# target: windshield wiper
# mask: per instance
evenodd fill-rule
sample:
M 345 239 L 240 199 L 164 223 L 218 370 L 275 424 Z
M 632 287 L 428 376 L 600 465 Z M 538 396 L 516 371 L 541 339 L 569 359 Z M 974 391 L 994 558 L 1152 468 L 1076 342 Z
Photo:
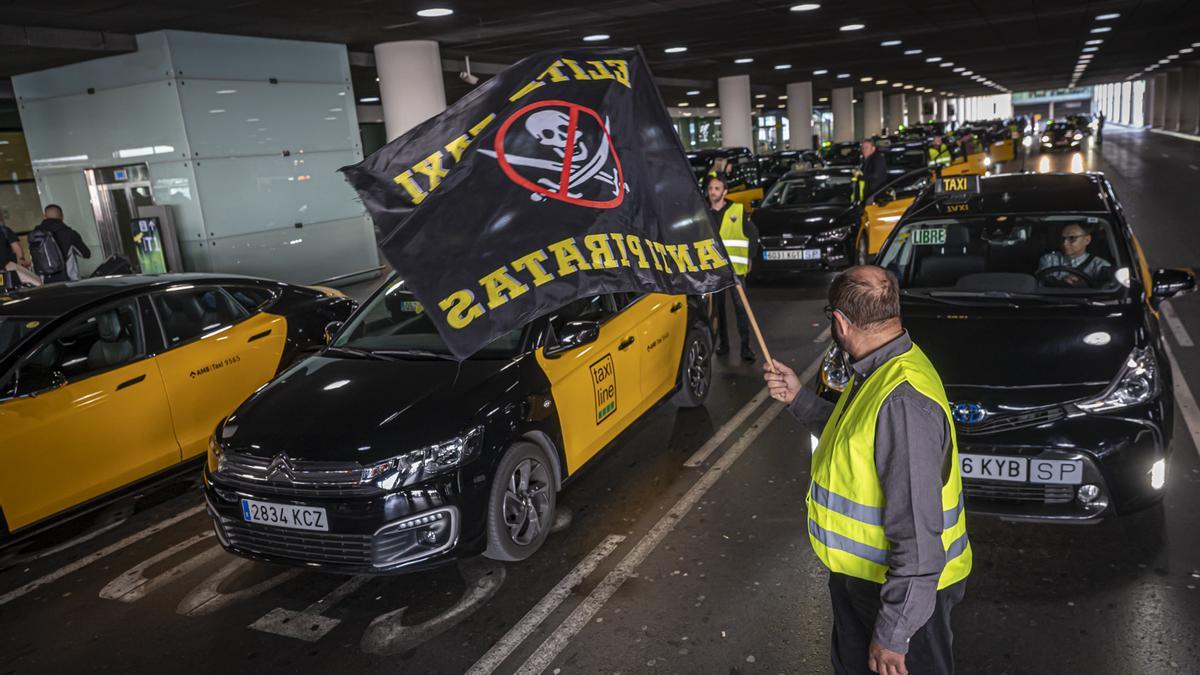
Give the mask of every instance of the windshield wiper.
M 404 349 L 400 350 L 379 350 L 372 353 L 397 357 L 409 357 L 432 358 L 458 362 L 457 358 L 450 354 L 434 352 L 433 351 L 416 349 Z
M 392 361 L 397 360 L 385 352 L 379 352 L 355 347 L 345 346 L 330 346 L 325 349 L 328 351 L 334 351 L 355 356 L 362 358 L 379 360 Z
M 948 297 L 936 295 L 928 291 L 914 291 L 910 289 L 902 289 L 901 294 L 904 298 L 950 305 L 983 307 L 988 306 L 993 306 L 997 303 L 990 301 L 996 299 L 1005 300 L 1009 299 L 983 296 L 978 297 L 988 301 L 982 302 L 972 302 L 971 299 L 976 296 L 964 295 L 960 296 L 954 295 Z M 1008 307 L 1019 307 L 1016 303 L 1008 301 Z
M 935 298 L 971 298 L 1013 300 L 1032 300 L 1048 304 L 1102 304 L 1091 298 L 1074 296 L 1046 295 L 1042 294 L 996 290 L 985 291 L 957 290 L 955 291 L 927 291 L 928 295 Z

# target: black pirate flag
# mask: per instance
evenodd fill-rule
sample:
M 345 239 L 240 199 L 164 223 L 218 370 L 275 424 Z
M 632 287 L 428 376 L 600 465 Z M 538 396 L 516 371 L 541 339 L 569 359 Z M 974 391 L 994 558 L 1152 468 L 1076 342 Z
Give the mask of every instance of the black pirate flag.
M 497 337 L 578 298 L 612 292 L 709 293 L 733 283 L 732 268 L 707 218 L 704 204 L 674 128 L 639 49 L 558 50 L 530 57 L 501 72 L 442 113 L 394 140 L 357 165 L 342 169 L 375 220 L 384 254 L 428 312 L 452 352 L 463 359 Z

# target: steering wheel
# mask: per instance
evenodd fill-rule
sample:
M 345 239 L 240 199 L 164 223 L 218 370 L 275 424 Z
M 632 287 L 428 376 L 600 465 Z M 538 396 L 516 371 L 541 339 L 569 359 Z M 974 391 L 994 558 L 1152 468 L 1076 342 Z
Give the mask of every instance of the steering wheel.
M 1053 279 L 1052 275 L 1059 273 L 1064 273 L 1079 279 L 1089 288 L 1095 287 L 1095 280 L 1089 275 L 1073 267 L 1067 266 L 1053 266 L 1039 270 L 1034 274 L 1039 283 L 1048 286 L 1074 286 L 1074 284 L 1070 284 L 1063 280 Z

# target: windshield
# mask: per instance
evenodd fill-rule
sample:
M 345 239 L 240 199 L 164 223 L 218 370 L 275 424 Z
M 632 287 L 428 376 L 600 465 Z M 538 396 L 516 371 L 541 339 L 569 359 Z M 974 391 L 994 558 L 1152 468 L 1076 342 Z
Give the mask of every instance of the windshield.
M 47 321 L 47 317 L 13 316 L 0 316 L 0 358 L 7 356 L 31 334 Z
M 997 297 L 1042 296 L 1065 299 L 1124 294 L 1129 288 L 1133 268 L 1111 222 L 1101 217 L 1063 214 L 1047 216 L 1005 215 L 933 219 L 903 223 L 879 253 L 878 264 L 896 273 L 902 288 L 936 297 Z
M 399 279 L 391 279 L 384 290 L 373 296 L 349 321 L 330 346 L 336 349 L 367 352 L 381 356 L 420 357 L 450 357 L 450 352 L 422 305 Z M 498 338 L 471 357 L 480 359 L 512 357 L 520 346 L 522 330 L 518 330 Z
M 860 163 L 861 159 L 861 150 L 859 144 L 853 143 L 846 143 L 828 147 L 823 151 L 822 156 L 829 164 L 837 166 L 854 165 Z
M 762 207 L 779 206 L 783 207 L 813 205 L 849 205 L 852 195 L 850 175 L 834 175 L 821 173 L 814 175 L 783 180 L 774 185 L 763 201 Z

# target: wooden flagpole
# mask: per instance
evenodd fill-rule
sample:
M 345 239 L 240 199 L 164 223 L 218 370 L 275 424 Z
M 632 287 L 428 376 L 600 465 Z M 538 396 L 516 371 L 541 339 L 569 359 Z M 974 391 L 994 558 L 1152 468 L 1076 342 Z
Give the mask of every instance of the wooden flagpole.
M 744 285 L 740 277 L 736 277 L 736 288 L 746 313 L 751 326 L 769 369 L 773 373 L 777 372 L 775 368 L 768 348 L 766 344 L 744 289 Z

